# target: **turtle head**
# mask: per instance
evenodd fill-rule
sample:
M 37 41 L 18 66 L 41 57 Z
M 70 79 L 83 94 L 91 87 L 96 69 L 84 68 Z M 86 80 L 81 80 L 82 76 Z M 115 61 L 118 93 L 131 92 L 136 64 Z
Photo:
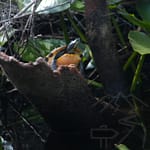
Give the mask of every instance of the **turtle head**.
M 76 38 L 76 39 L 72 41 L 67 45 L 66 49 L 67 53 L 73 53 L 75 48 L 77 48 L 77 47 L 80 42 L 80 38 Z

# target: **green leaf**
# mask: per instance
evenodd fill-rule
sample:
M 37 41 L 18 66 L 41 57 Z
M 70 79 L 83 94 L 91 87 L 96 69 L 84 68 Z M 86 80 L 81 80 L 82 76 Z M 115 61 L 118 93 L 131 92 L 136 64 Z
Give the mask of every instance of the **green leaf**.
M 134 51 L 140 54 L 141 55 L 150 54 L 150 36 L 149 36 L 142 32 L 134 31 L 130 31 L 128 37 Z
M 108 3 L 109 9 L 117 9 L 117 7 L 124 1 L 120 0 L 108 0 Z
M 115 4 L 121 2 L 121 0 L 108 0 L 108 4 L 110 5 Z
M 139 19 L 133 14 L 129 14 L 127 11 L 123 10 L 119 12 L 121 15 L 131 23 L 134 25 L 138 26 L 150 32 L 150 22 L 144 21 Z
M 14 48 L 18 54 L 18 52 L 22 55 L 22 59 L 25 61 L 35 61 L 36 58 L 42 56 L 40 57 L 45 57 L 48 53 L 55 48 L 66 44 L 65 43 L 63 40 L 53 39 L 43 39 L 45 40 L 38 38 L 36 39 L 29 39 L 29 40 L 26 46 L 25 47 L 21 47 L 18 51 L 18 44 L 16 43 Z
M 93 80 L 89 80 L 89 78 L 87 81 L 89 85 L 91 85 L 97 88 L 103 88 L 103 84 L 99 82 Z
M 71 4 L 71 1 L 69 0 L 42 0 L 37 9 L 36 10 L 37 13 L 42 14 L 56 13 L 61 12 L 70 8 Z
M 72 4 L 71 5 L 71 9 L 79 12 L 84 12 L 85 10 L 85 5 L 83 0 L 77 0 Z
M 144 20 L 148 22 L 150 22 L 150 1 L 146 0 L 137 0 L 137 7 L 136 7 L 139 14 L 142 18 Z
M 127 148 L 128 147 L 123 144 L 118 144 L 120 145 L 115 144 L 116 148 L 119 150 L 130 150 Z

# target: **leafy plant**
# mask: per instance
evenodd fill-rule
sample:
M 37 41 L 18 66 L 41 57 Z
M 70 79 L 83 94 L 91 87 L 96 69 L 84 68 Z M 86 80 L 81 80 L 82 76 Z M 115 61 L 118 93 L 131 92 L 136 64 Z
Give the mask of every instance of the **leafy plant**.
M 59 46 L 61 46 L 65 44 L 64 40 L 54 39 L 42 39 L 39 38 L 35 39 L 29 39 L 27 43 L 24 47 L 18 47 L 20 46 L 16 43 L 14 46 L 14 50 L 21 56 L 24 61 L 36 61 L 34 60 L 38 57 L 45 57 L 50 51 Z
M 140 74 L 141 72 L 142 67 L 144 62 L 145 56 L 146 55 L 150 54 L 150 37 L 144 33 L 142 32 L 134 31 L 130 31 L 129 36 L 129 40 L 131 44 L 134 51 L 134 53 L 136 53 L 140 54 L 140 58 L 138 64 L 133 78 L 131 87 L 130 91 L 133 92 L 136 90 L 136 87 L 138 83 Z
M 134 25 L 141 28 L 143 31 L 144 32 L 136 31 L 130 31 L 128 35 L 129 41 L 133 49 L 133 53 L 131 55 L 124 66 L 124 70 L 128 70 L 127 69 L 132 63 L 134 59 L 140 55 L 139 61 L 136 68 L 135 73 L 133 77 L 133 78 L 130 90 L 132 93 L 136 91 L 136 89 L 140 82 L 140 75 L 142 68 L 144 62 L 145 56 L 146 55 L 150 54 L 150 39 L 149 35 L 150 31 L 150 26 L 149 11 L 150 3 L 148 2 L 139 0 L 138 2 L 137 0 L 137 11 L 141 17 L 141 19 L 138 18 L 134 15 L 136 14 L 131 14 L 124 10 L 121 10 L 120 13 L 121 14 L 130 22 Z

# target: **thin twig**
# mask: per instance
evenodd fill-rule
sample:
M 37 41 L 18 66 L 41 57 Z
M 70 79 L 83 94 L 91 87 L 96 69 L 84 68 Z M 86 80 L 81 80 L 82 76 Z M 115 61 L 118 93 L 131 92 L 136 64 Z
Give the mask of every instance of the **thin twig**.
M 13 105 L 9 100 L 9 104 L 13 111 L 18 115 L 19 115 L 19 117 L 31 128 L 29 129 L 33 129 L 32 130 L 35 134 L 36 136 L 40 138 L 41 142 L 45 143 L 46 141 L 39 133 L 35 127 L 33 127 L 33 126 L 30 122 L 30 121 L 25 118 Z
M 13 20 L 16 19 L 21 18 L 30 14 L 32 14 L 30 12 L 25 14 L 24 13 L 36 2 L 34 1 L 31 2 L 20 11 L 13 17 L 11 19 L 11 17 L 7 19 L 0 21 L 0 25 L 2 23 L 8 23 Z M 5 28 L 4 25 L 0 27 L 0 32 Z
M 34 26 L 34 22 L 35 18 L 34 20 L 35 16 L 35 12 L 37 3 L 37 0 L 35 0 L 35 3 L 34 3 L 31 15 L 31 25 L 30 36 L 34 37 L 34 31 L 33 33 Z

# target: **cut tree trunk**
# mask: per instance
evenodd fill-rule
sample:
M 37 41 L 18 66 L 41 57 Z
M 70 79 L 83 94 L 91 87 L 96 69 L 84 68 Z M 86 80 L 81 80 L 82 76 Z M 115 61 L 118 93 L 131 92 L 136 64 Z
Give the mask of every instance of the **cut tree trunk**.
M 38 58 L 36 62 L 30 63 L 26 63 L 20 62 L 14 58 L 3 53 L 0 53 L 0 63 L 2 67 L 9 79 L 17 89 L 27 97 L 37 108 L 45 120 L 48 124 L 52 131 L 49 136 L 47 141 L 45 150 L 58 150 L 62 149 L 69 150 L 84 150 L 82 149 L 91 150 L 99 150 L 99 140 L 95 140 L 95 138 L 92 134 L 93 129 L 96 129 L 102 126 L 111 128 L 119 134 L 117 138 L 113 139 L 108 149 L 112 149 L 114 143 L 117 143 L 120 136 L 122 137 L 121 133 L 126 130 L 126 126 L 118 122 L 120 118 L 124 117 L 124 114 L 110 104 L 108 104 L 103 101 L 97 101 L 92 95 L 85 80 L 78 71 L 76 67 L 72 66 L 63 66 L 58 68 L 54 73 L 43 58 Z

